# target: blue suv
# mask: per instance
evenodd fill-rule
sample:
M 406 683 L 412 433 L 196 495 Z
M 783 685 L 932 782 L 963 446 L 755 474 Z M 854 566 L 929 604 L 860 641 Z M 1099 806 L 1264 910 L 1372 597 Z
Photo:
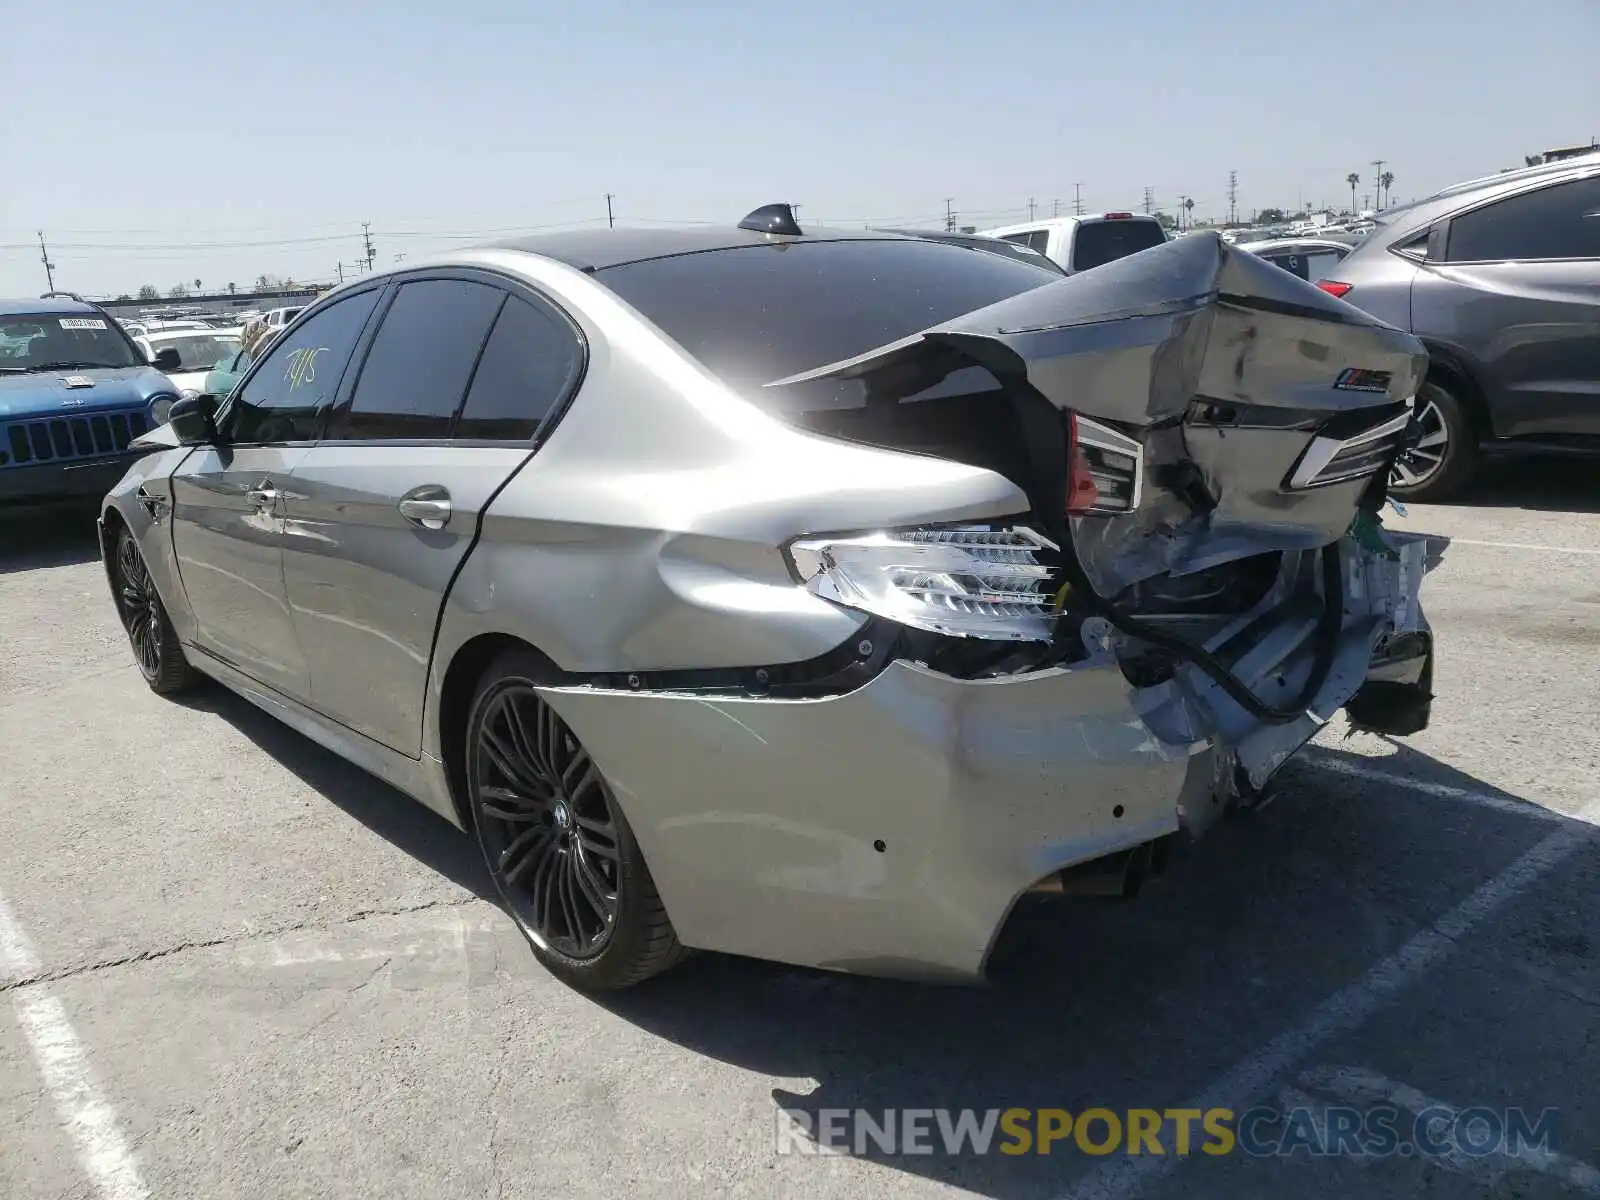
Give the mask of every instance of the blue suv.
M 102 308 L 67 293 L 52 292 L 38 299 L 0 300 L 0 508 L 102 496 L 120 479 L 139 452 L 127 449 L 134 438 L 166 421 L 167 410 L 178 395 L 170 380 L 157 368 L 178 366 L 158 356 L 153 367 L 118 324 Z

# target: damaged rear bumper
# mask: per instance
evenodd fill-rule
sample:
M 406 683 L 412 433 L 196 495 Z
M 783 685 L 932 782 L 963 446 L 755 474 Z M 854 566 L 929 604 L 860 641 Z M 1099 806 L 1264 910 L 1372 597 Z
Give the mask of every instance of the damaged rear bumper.
M 1259 787 L 1335 712 L 1377 681 L 1413 688 L 1430 674 L 1431 645 L 1417 595 L 1425 565 L 1423 541 L 1395 536 L 1393 558 L 1343 541 L 1343 620 L 1331 667 L 1303 717 L 1270 726 L 1257 720 L 1197 671 L 1184 667 L 1156 686 L 1135 686 L 1124 672 L 1122 634 L 1085 626 L 1090 656 L 1074 664 L 988 679 L 961 679 L 897 660 L 856 690 L 819 699 L 791 700 L 549 687 L 542 693 L 595 755 L 625 809 L 675 927 L 685 945 L 838 970 L 932 980 L 975 980 L 1018 896 L 1065 869 L 1204 827 L 1242 790 Z M 1246 637 L 1234 668 L 1267 701 L 1296 695 L 1314 667 L 1302 617 L 1275 618 L 1273 595 L 1211 641 L 1221 650 Z

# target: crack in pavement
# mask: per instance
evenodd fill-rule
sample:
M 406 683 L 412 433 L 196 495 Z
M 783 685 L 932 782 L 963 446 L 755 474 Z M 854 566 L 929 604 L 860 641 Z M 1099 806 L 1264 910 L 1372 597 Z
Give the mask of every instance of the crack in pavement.
M 418 904 L 361 909 L 334 920 L 309 920 L 269 929 L 246 930 L 218 937 L 190 940 L 170 946 L 144 950 L 124 956 L 41 971 L 22 978 L 0 982 L 0 995 L 29 987 L 73 978 L 115 968 L 157 961 L 184 953 L 312 930 L 330 930 L 377 917 L 400 916 L 429 910 L 455 908 L 483 901 L 475 894 L 461 897 L 426 901 Z

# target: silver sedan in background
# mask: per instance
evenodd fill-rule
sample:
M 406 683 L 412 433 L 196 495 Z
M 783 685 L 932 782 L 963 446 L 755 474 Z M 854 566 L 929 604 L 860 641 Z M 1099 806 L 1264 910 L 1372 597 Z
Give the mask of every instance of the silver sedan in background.
M 929 981 L 977 979 L 1017 899 L 1092 877 L 1129 893 L 1175 837 L 1196 835 L 1230 805 L 1254 801 L 1278 767 L 1342 706 L 1357 726 L 1403 735 L 1427 723 L 1433 642 L 1418 602 L 1424 542 L 1383 532 L 1378 517 L 1426 360 L 1417 342 L 1209 233 L 1190 236 L 1072 278 L 980 247 L 885 233 L 804 233 L 781 204 L 725 229 L 594 231 L 508 241 L 361 278 L 303 313 L 228 395 L 183 399 L 104 506 L 100 530 L 111 589 L 145 679 L 163 694 L 211 677 L 474 833 L 505 904 L 543 963 L 575 987 L 620 988 L 663 970 L 694 948 Z

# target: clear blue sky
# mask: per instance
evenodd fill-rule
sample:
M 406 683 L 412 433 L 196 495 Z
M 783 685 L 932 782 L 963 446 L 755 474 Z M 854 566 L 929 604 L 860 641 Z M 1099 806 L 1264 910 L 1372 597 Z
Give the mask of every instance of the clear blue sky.
M 1521 161 L 1522 154 L 1600 136 L 1600 0 L 1283 0 L 959 3 L 943 0 L 553 4 L 543 0 L 458 0 L 412 8 L 369 0 L 81 0 L 11 5 L 0 27 L 0 295 L 33 294 L 44 287 L 34 235 L 42 227 L 54 247 L 58 286 L 99 294 L 185 281 L 246 284 L 262 273 L 324 279 L 360 253 L 360 222 L 371 220 L 381 264 L 466 240 L 432 236 L 605 219 L 604 192 L 615 192 L 618 220 L 733 220 L 762 201 L 800 201 L 802 220 L 937 222 L 949 196 L 965 224 L 1024 218 L 1028 199 L 1069 204 L 1077 181 L 1089 209 L 1136 207 L 1150 185 L 1161 207 L 1193 194 L 1199 214 L 1224 212 L 1228 169 L 1238 169 L 1240 209 L 1350 198 L 1344 175 L 1389 159 L 1396 200 Z M 216 244 L 328 238 L 289 246 Z

